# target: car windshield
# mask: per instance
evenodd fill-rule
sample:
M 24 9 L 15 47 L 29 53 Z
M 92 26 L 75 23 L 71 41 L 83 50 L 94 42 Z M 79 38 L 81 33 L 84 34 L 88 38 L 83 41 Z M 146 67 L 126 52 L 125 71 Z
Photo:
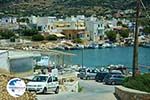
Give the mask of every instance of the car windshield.
M 87 70 L 85 69 L 80 69 L 79 72 L 85 72 Z
M 46 81 L 48 77 L 49 76 L 35 76 L 32 80 L 32 81 L 39 82 L 46 82 Z

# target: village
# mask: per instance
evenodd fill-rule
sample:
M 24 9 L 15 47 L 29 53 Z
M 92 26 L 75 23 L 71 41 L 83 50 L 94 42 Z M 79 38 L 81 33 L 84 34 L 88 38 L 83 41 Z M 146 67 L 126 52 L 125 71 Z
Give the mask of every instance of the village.
M 104 98 L 108 100 L 117 100 L 113 94 L 114 92 L 118 93 L 119 89 L 116 87 L 121 85 L 124 78 L 127 77 L 132 76 L 132 72 L 128 70 L 130 66 L 125 66 L 120 64 L 116 65 L 108 65 L 104 67 L 97 68 L 90 66 L 94 68 L 89 68 L 84 65 L 83 58 L 83 52 L 81 59 L 82 64 L 72 64 L 71 59 L 72 56 L 77 56 L 76 54 L 65 51 L 79 50 L 83 51 L 89 49 L 95 49 L 93 50 L 101 49 L 123 47 L 133 47 L 134 43 L 135 22 L 129 19 L 113 17 L 112 18 L 106 17 L 97 17 L 94 15 L 90 17 L 87 17 L 83 15 L 76 15 L 78 16 L 63 17 L 59 18 L 50 16 L 40 17 L 41 16 L 19 17 L 4 17 L 0 19 L 0 58 L 1 61 L 0 66 L 0 70 L 2 70 L 2 74 L 5 71 L 11 75 L 17 76 L 21 78 L 24 78 L 29 81 L 27 84 L 27 91 L 32 92 L 36 92 L 31 95 L 40 100 L 47 100 L 48 98 L 52 98 L 65 100 L 67 98 L 64 96 L 70 96 L 70 99 L 77 100 L 75 97 L 79 95 L 73 93 L 80 93 L 79 100 L 84 96 L 83 92 L 87 93 L 85 95 L 88 96 L 93 93 L 94 96 L 86 100 L 96 100 L 101 92 L 103 94 Z M 150 34 L 146 31 L 145 31 L 147 27 L 142 25 L 139 28 L 139 45 L 143 48 L 150 48 Z M 115 81 L 109 80 L 103 76 L 104 74 L 109 75 L 111 73 L 112 77 L 119 77 L 120 80 Z M 53 84 L 53 91 L 55 94 L 48 93 L 51 89 Z M 102 79 L 97 78 L 102 72 Z M 38 82 L 43 82 L 43 84 L 39 84 Z M 54 76 L 51 79 L 51 75 Z M 39 81 L 38 78 L 42 78 Z M 28 100 L 34 100 L 33 98 Z M 121 16 L 117 14 L 116 16 Z M 8 96 L 9 99 L 12 98 Z M 50 87 L 46 87 L 49 85 Z
M 64 18 L 48 17 L 38 17 L 34 16 L 28 17 L 22 17 L 18 18 L 12 17 L 5 17 L 0 20 L 1 32 L 1 38 L 2 38 L 0 42 L 2 48 L 12 48 L 16 49 L 20 48 L 21 49 L 29 49 L 34 48 L 32 49 L 40 48 L 44 49 L 44 48 L 48 49 L 65 50 L 72 49 L 93 48 L 109 47 L 124 46 L 132 46 L 134 40 L 133 35 L 135 28 L 135 22 L 133 21 L 121 18 L 109 18 L 101 17 L 97 18 L 96 16 L 86 17 L 83 15 L 79 15 L 77 16 L 73 16 Z M 145 31 L 147 27 L 141 25 L 139 29 L 140 33 L 139 37 L 140 45 L 145 46 L 149 46 L 148 43 L 150 42 L 148 33 Z M 9 36 L 2 35 L 4 31 L 8 32 Z

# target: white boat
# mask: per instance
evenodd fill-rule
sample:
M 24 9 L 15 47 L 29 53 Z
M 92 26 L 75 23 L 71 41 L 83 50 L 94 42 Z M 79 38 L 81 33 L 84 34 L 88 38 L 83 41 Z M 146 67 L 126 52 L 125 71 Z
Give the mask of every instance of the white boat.
M 104 43 L 102 46 L 102 48 L 111 48 L 112 47 L 111 44 L 108 43 Z
M 40 58 L 42 59 L 38 62 L 37 61 L 37 65 L 42 66 L 48 67 L 48 66 L 50 62 L 50 60 L 48 56 L 44 56 Z
M 89 45 L 88 48 L 91 49 L 98 49 L 99 47 L 99 45 L 95 43 L 93 43 Z
M 113 44 L 108 43 L 104 43 L 102 46 L 102 48 L 114 48 L 118 46 L 116 45 L 112 43 Z

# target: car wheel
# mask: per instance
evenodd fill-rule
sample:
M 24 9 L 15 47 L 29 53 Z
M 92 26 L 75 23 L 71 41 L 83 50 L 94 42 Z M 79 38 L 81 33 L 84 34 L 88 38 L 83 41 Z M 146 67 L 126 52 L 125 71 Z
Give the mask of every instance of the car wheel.
M 103 84 L 106 85 L 106 83 L 107 82 L 103 81 Z
M 86 80 L 90 80 L 90 76 L 89 78 L 87 75 Z
M 59 92 L 59 87 L 57 87 L 55 91 L 55 94 L 58 94 Z
M 111 84 L 114 85 L 116 84 L 114 80 Z
M 46 87 L 44 88 L 42 93 L 44 94 L 47 93 L 47 88 Z
M 99 80 L 96 80 L 96 82 L 99 82 Z

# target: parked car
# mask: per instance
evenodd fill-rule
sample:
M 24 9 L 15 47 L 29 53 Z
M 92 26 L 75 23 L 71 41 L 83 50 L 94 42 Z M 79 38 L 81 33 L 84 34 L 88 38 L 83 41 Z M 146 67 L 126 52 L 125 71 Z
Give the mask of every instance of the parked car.
M 108 72 L 98 72 L 95 77 L 95 81 L 98 82 L 103 82 L 105 76 L 109 74 Z
M 31 91 L 32 92 L 33 91 L 37 93 L 41 93 L 54 92 L 55 94 L 59 93 L 59 85 L 58 78 L 54 76 L 46 75 L 41 75 L 43 74 L 35 76 L 34 77 L 32 80 L 27 83 L 27 91 Z
M 107 84 L 115 85 L 116 84 L 121 85 L 124 79 L 124 76 L 120 74 L 109 74 L 107 75 L 106 75 L 104 79 L 104 83 Z
M 98 70 L 94 69 L 82 68 L 84 69 L 80 69 L 80 71 L 79 78 L 81 79 L 85 79 L 90 80 L 91 79 L 95 79 L 96 73 L 97 75 Z

